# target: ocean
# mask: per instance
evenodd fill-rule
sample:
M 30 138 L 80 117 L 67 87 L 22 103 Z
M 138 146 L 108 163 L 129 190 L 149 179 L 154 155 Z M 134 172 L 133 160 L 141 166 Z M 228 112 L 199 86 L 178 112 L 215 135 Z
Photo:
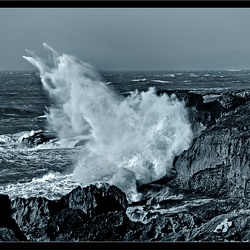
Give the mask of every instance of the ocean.
M 134 201 L 140 198 L 136 190 L 138 184 L 147 183 L 160 178 L 166 174 L 171 167 L 173 158 L 191 145 L 193 136 L 185 104 L 172 95 L 157 96 L 155 90 L 178 89 L 186 89 L 197 92 L 210 92 L 219 93 L 232 89 L 246 89 L 250 87 L 250 71 L 244 70 L 232 71 L 227 70 L 213 71 L 205 70 L 199 71 L 177 70 L 155 71 L 103 71 L 97 72 L 88 64 L 77 60 L 71 56 L 58 53 L 48 47 L 53 57 L 48 65 L 44 60 L 31 55 L 23 57 L 36 67 L 36 71 L 29 72 L 23 71 L 12 71 L 0 72 L 0 193 L 9 195 L 11 199 L 18 197 L 34 197 L 39 196 L 56 199 L 69 192 L 78 185 L 84 186 L 94 183 L 106 182 L 119 186 L 127 195 L 129 200 Z M 50 140 L 40 144 L 32 143 L 24 138 L 30 138 L 40 132 L 53 134 Z

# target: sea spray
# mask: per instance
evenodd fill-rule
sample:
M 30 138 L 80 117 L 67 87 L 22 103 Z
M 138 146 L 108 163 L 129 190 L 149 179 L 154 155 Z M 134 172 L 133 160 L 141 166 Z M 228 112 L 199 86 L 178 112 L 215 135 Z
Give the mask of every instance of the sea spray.
M 88 137 L 88 141 L 84 146 L 73 174 L 76 181 L 86 184 L 98 182 L 106 182 L 116 185 L 126 192 L 130 201 L 138 198 L 136 190 L 137 185 L 155 180 L 165 175 L 171 167 L 173 158 L 189 147 L 193 136 L 184 102 L 179 101 L 174 94 L 169 96 L 165 94 L 157 96 L 153 87 L 147 91 L 139 93 L 136 89 L 127 99 L 120 97 L 105 84 L 91 66 L 67 54 L 60 54 L 44 43 L 45 48 L 50 52 L 50 60 L 46 62 L 29 52 L 30 56 L 23 57 L 38 68 L 43 86 L 49 93 L 55 104 L 47 110 L 46 116 L 50 129 L 58 133 L 60 139 L 82 136 Z

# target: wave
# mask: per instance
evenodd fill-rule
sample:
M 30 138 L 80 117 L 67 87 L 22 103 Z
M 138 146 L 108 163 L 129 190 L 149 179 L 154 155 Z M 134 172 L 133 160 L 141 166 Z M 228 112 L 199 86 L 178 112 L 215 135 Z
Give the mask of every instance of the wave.
M 133 79 L 130 81 L 137 82 L 146 81 L 146 78 L 141 78 L 143 79 Z
M 37 130 L 37 131 L 32 130 L 30 131 L 23 131 L 18 133 L 12 134 L 8 134 L 0 135 L 0 150 L 2 151 L 6 150 L 25 151 L 30 151 L 46 149 L 54 149 L 73 148 L 77 147 L 84 146 L 87 141 L 89 140 L 89 136 L 77 136 L 70 138 L 63 138 L 60 140 L 48 131 Z
M 151 80 L 152 82 L 163 83 L 172 83 L 170 81 L 162 80 Z
M 163 74 L 163 76 L 168 77 L 175 77 L 175 75 L 176 74 Z M 178 72 L 176 75 L 181 75 L 181 73 L 178 74 Z
M 33 135 L 35 134 L 33 133 L 37 133 L 42 131 L 41 130 L 37 131 L 32 130 L 30 131 L 23 131 L 18 133 L 12 134 L 8 134 L 0 135 L 0 142 L 1 144 L 8 143 L 15 143 L 22 142 L 23 138 L 29 137 Z
M 25 117 L 33 116 L 33 111 L 27 108 L 17 107 L 10 108 L 4 107 L 6 108 L 0 108 L 0 117 L 9 116 L 15 116 L 13 117 L 22 116 L 27 116 Z
M 41 177 L 33 178 L 31 181 L 27 182 L 0 185 L 0 193 L 10 195 L 8 196 L 12 199 L 19 197 L 27 198 L 34 197 L 44 197 L 52 200 L 61 198 L 64 195 L 70 192 L 74 188 L 80 185 L 80 183 L 75 182 L 71 174 L 64 175 L 60 173 L 56 172 L 49 172 Z
M 29 56 L 23 56 L 39 70 L 42 83 L 44 88 L 57 105 L 50 107 L 46 115 L 51 131 L 55 131 L 61 140 L 78 136 L 87 136 L 88 140 L 81 152 L 73 173 L 73 177 L 77 182 L 87 184 L 98 182 L 107 182 L 117 186 L 127 193 L 130 198 L 135 200 L 139 198 L 137 191 L 137 184 L 147 183 L 162 177 L 170 170 L 174 157 L 190 146 L 193 136 L 184 102 L 179 101 L 175 95 L 168 96 L 164 94 L 157 97 L 154 87 L 144 92 L 133 91 L 128 97 L 122 97 L 115 93 L 108 85 L 101 81 L 97 72 L 88 64 L 66 54 L 60 54 L 46 44 L 43 45 L 50 55 L 49 63 L 28 51 Z

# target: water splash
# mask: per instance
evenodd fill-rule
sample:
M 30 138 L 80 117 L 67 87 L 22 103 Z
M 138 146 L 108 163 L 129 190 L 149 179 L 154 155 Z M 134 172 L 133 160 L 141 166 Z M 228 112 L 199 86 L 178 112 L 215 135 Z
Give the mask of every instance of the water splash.
M 89 140 L 82 151 L 73 174 L 76 181 L 88 184 L 101 181 L 116 185 L 126 192 L 130 199 L 137 199 L 136 184 L 141 183 L 146 183 L 157 179 L 165 175 L 171 167 L 173 158 L 189 147 L 193 136 L 184 103 L 178 100 L 175 95 L 169 96 L 165 95 L 157 96 L 154 87 L 145 92 L 134 91 L 129 97 L 123 98 L 117 95 L 103 82 L 93 68 L 88 64 L 78 60 L 72 56 L 65 54 L 60 54 L 44 43 L 44 47 L 50 52 L 50 60 L 46 62 L 29 51 L 30 56 L 23 57 L 39 69 L 42 84 L 56 104 L 49 108 L 46 114 L 50 129 L 57 132 L 60 139 L 78 136 L 87 136 Z

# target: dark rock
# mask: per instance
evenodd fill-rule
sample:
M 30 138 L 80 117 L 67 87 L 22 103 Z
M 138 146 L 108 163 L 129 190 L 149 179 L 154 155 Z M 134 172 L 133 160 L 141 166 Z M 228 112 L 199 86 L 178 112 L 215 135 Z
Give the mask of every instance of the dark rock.
M 187 90 L 177 90 L 179 91 L 173 90 L 159 90 L 155 93 L 157 93 L 157 95 L 161 95 L 166 94 L 170 96 L 170 95 L 175 94 L 178 99 L 183 100 L 188 108 L 193 107 L 200 109 L 199 108 L 202 104 L 204 99 L 203 98 L 202 94 L 195 93 L 191 91 Z
M 50 240 L 50 241 L 54 241 L 60 239 L 65 241 L 67 239 L 73 240 L 73 238 L 70 238 L 73 232 L 83 225 L 89 219 L 86 215 L 82 210 L 78 209 L 63 209 L 51 218 L 51 221 L 46 230 L 46 232 Z
M 124 212 L 118 211 L 114 211 L 112 212 L 104 213 L 97 216 L 91 218 L 84 224 L 76 230 L 73 231 L 71 237 L 76 240 L 83 241 L 119 241 L 123 240 L 124 235 L 129 231 L 130 225 L 135 223 L 130 221 Z M 57 240 L 61 238 L 57 238 Z
M 15 233 L 12 230 L 8 228 L 0 227 L 0 241 L 17 241 L 19 240 L 15 237 Z
M 18 225 L 15 220 L 11 217 L 12 213 L 11 208 L 11 203 L 8 196 L 0 194 L 1 213 L 0 214 L 0 227 L 2 228 L 6 228 L 6 229 L 1 231 L 2 239 L 9 238 L 7 237 L 13 238 L 13 234 L 11 233 L 14 233 L 15 238 L 21 241 L 26 241 L 27 239 L 20 229 Z
M 147 224 L 142 224 L 138 223 L 134 225 L 134 228 L 124 235 L 124 240 L 129 241 L 179 241 L 183 237 L 184 231 L 189 233 L 189 231 L 195 228 L 195 223 L 193 215 L 187 212 L 183 211 L 184 212 L 174 213 L 171 215 L 161 215 L 159 214 Z M 186 238 L 184 235 L 184 240 Z
M 22 231 L 26 236 L 30 240 L 42 241 L 55 240 L 61 235 L 69 237 L 69 232 L 79 227 L 92 217 L 102 214 L 108 213 L 112 211 L 120 211 L 125 212 L 128 205 L 125 194 L 118 188 L 104 183 L 102 186 L 98 187 L 94 185 L 91 185 L 85 188 L 79 187 L 73 190 L 68 194 L 64 196 L 59 200 L 49 200 L 43 197 L 24 199 L 26 198 L 16 198 L 11 202 L 12 210 L 12 216 Z
M 224 107 L 219 101 L 215 100 L 210 102 L 204 103 L 203 103 L 199 106 L 197 108 L 198 111 L 202 111 L 209 112 L 213 113 L 216 119 L 218 119 L 221 115 L 225 108 Z
M 49 207 L 49 200 L 45 198 L 39 197 L 37 198 L 27 198 L 29 199 L 22 198 L 18 198 L 14 199 L 11 203 L 12 211 L 12 216 L 26 236 L 29 240 L 34 240 L 37 236 L 37 230 L 47 226 L 51 218 Z M 35 237 L 32 235 L 35 234 Z
M 240 242 L 245 241 L 249 241 L 250 218 L 248 213 L 240 213 L 236 214 L 232 213 L 230 214 L 217 216 L 212 219 L 200 227 L 193 231 L 190 237 L 190 240 L 195 241 L 217 241 L 215 242 L 222 241 L 238 241 Z
M 32 146 L 33 145 L 37 146 L 37 145 L 41 144 L 46 143 L 52 140 L 56 140 L 58 139 L 56 133 L 50 132 L 37 132 L 33 135 L 28 137 L 24 137 L 22 140 L 22 142 Z
M 99 188 L 94 185 L 91 185 L 85 188 L 78 187 L 62 198 L 61 201 L 64 205 L 66 207 L 74 209 L 80 209 L 89 216 L 111 211 L 125 211 L 128 205 L 127 201 L 126 196 L 120 189 L 114 186 L 112 186 L 105 184 Z

